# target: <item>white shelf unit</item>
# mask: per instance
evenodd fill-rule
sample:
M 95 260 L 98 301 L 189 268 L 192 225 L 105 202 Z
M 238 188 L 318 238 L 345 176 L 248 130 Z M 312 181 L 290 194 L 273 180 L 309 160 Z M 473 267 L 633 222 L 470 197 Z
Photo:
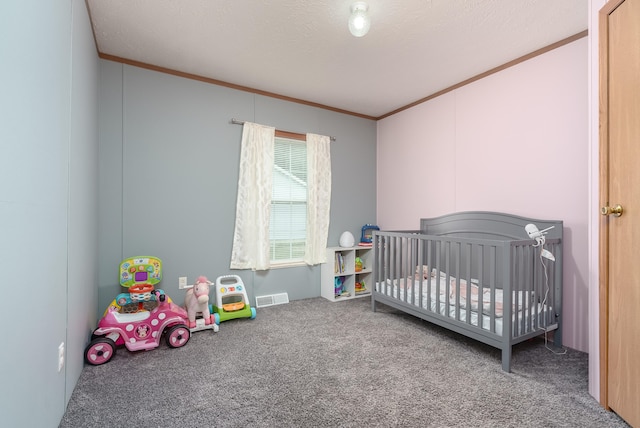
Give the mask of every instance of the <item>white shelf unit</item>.
M 333 302 L 347 300 L 371 295 L 373 258 L 373 247 L 357 246 L 353 247 L 333 247 L 327 248 L 327 261 L 321 266 L 321 296 Z M 336 279 L 341 280 L 343 292 L 336 294 Z M 362 270 L 356 272 L 356 258 L 362 259 Z M 356 292 L 356 283 L 364 284 L 365 290 L 360 292 Z

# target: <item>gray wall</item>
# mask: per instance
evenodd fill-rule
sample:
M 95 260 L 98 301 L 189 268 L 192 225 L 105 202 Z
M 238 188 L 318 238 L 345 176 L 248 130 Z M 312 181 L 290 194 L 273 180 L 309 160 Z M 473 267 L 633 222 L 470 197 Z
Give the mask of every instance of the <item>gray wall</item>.
M 84 1 L 76 0 L 43 2 L 38 0 L 12 0 L 0 2 L 0 79 L 3 83 L 0 92 L 0 280 L 4 301 L 0 317 L 4 332 L 0 363 L 0 411 L 3 427 L 54 427 L 58 425 L 83 366 L 83 350 L 96 317 L 97 283 L 97 107 L 98 61 Z M 58 345 L 64 342 L 66 347 L 66 365 L 58 372 Z
M 184 292 L 178 289 L 178 277 L 187 275 L 190 285 L 198 275 L 206 275 L 211 281 L 221 275 L 238 274 L 246 285 L 253 305 L 255 296 L 287 291 L 291 300 L 320 296 L 320 267 L 296 267 L 257 272 L 229 269 L 235 218 L 239 156 L 242 127 L 229 122 L 233 118 L 274 126 L 279 129 L 302 133 L 310 132 L 337 137 L 331 146 L 332 162 L 332 202 L 329 246 L 337 245 L 340 234 L 347 229 L 359 238 L 361 225 L 375 222 L 375 177 L 376 125 L 374 121 L 113 62 L 100 60 L 100 112 L 99 135 L 100 145 L 99 226 L 99 289 L 98 310 L 102 312 L 120 290 L 118 283 L 118 264 L 124 258 L 137 255 L 152 255 L 161 258 L 164 264 L 164 278 L 159 287 L 180 304 L 184 299 Z

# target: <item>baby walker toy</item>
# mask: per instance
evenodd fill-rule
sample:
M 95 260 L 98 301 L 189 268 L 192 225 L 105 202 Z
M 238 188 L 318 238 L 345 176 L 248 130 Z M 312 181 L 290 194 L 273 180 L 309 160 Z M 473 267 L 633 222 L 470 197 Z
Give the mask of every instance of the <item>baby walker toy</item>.
M 238 318 L 247 318 L 254 319 L 256 316 L 256 309 L 250 306 L 248 296 L 244 285 L 241 278 L 236 275 L 225 275 L 217 278 L 216 283 L 216 302 L 212 309 L 219 317 L 220 322 Z
M 162 277 L 162 262 L 158 258 L 146 256 L 133 257 L 120 262 L 120 286 L 127 288 L 128 292 L 120 293 L 111 303 L 98 323 L 98 328 L 93 332 L 92 339 L 85 349 L 83 358 L 87 364 L 100 365 L 111 360 L 116 351 L 116 346 L 125 345 L 129 351 L 150 350 L 158 347 L 163 333 L 168 347 L 175 348 L 184 346 L 190 338 L 190 332 L 187 326 L 188 316 L 185 310 L 171 301 L 162 290 L 156 290 L 154 286 L 159 283 Z
M 189 324 L 189 328 L 192 333 L 201 330 L 211 329 L 216 333 L 219 329 L 218 325 L 220 321 L 218 313 L 212 313 L 209 302 L 210 285 L 214 285 L 204 276 L 199 276 L 193 285 L 188 290 L 185 297 L 185 306 L 188 314 Z

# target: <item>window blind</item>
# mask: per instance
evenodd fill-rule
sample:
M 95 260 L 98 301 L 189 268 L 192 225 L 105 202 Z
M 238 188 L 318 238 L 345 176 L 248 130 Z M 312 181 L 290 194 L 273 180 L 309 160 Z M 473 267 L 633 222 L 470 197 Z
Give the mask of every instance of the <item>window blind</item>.
M 270 224 L 270 256 L 272 261 L 276 262 L 299 261 L 303 259 L 305 250 L 307 209 L 307 155 L 305 142 L 293 139 L 276 137 L 274 151 L 274 162 Z

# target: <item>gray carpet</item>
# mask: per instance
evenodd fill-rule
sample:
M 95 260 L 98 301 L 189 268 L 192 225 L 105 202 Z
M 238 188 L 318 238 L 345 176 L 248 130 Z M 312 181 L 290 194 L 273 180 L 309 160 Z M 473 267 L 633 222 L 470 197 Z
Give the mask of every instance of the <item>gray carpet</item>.
M 131 353 L 122 347 L 107 365 L 85 366 L 59 427 L 104 427 L 127 426 L 194 427 L 628 427 L 615 413 L 605 411 L 587 392 L 588 355 L 570 349 L 565 355 L 556 355 L 546 349 L 542 340 L 535 339 L 514 347 L 511 374 L 501 371 L 500 351 L 381 305 L 376 313 L 371 312 L 369 298 L 332 303 L 320 297 L 259 309 L 256 319 L 231 320 L 220 324 L 220 332 L 204 331 L 195 333 L 184 348 L 170 349 L 164 343 L 155 351 Z

